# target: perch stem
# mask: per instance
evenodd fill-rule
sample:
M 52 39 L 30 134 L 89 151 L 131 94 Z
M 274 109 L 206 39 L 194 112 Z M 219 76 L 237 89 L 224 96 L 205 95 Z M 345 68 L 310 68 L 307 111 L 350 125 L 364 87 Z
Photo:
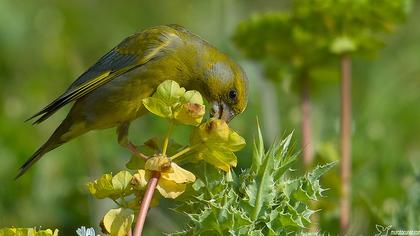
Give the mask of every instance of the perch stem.
M 141 203 L 139 212 L 134 230 L 133 236 L 141 236 L 148 210 L 155 190 L 160 176 L 160 172 L 154 171 L 153 170 L 152 175 L 152 176 L 148 182 L 143 198 Z

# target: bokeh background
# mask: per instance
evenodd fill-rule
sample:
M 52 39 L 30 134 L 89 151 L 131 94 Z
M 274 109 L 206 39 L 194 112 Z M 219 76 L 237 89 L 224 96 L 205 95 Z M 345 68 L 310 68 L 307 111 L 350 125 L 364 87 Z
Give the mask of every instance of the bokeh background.
M 50 0 L 30 1 L 0 0 L 0 227 L 30 227 L 39 226 L 60 229 L 62 235 L 73 235 L 78 226 L 92 226 L 97 228 L 101 217 L 114 203 L 95 200 L 88 194 L 85 183 L 103 173 L 122 169 L 130 154 L 116 143 L 115 129 L 92 132 L 48 154 L 17 182 L 13 180 L 19 167 L 49 136 L 66 114 L 67 107 L 40 125 L 34 126 L 24 121 L 58 95 L 78 76 L 106 52 L 130 34 L 154 25 L 177 23 L 201 36 L 232 57 L 242 65 L 250 81 L 250 100 L 246 112 L 232 121 L 231 126 L 251 143 L 256 130 L 256 117 L 259 117 L 266 143 L 295 130 L 296 150 L 300 150 L 300 125 L 299 98 L 288 80 L 268 81 L 260 63 L 245 59 L 231 39 L 239 22 L 257 13 L 287 10 L 290 1 L 215 0 L 211 1 L 199 0 L 167 1 L 159 0 L 127 1 L 107 1 L 92 0 L 54 1 Z M 363 235 L 370 235 L 376 232 L 374 224 L 391 225 L 399 229 L 419 229 L 420 195 L 420 28 L 418 22 L 420 15 L 420 2 L 413 1 L 411 12 L 405 23 L 399 25 L 395 32 L 385 37 L 386 46 L 374 57 L 353 59 L 353 114 L 352 123 L 353 159 L 351 232 Z M 339 160 L 339 78 L 320 81 L 312 89 L 312 116 L 315 163 Z M 339 230 L 339 212 L 338 203 L 339 187 L 338 167 L 322 181 L 329 189 L 321 205 L 318 219 L 321 232 L 337 234 Z M 145 231 L 145 235 L 156 235 L 181 229 L 185 218 L 168 209 L 172 203 L 165 202 L 150 212 Z M 137 144 L 165 131 L 164 123 L 147 116 L 136 121 L 129 135 Z M 247 167 L 250 162 L 251 144 L 239 153 L 239 169 Z M 181 131 L 174 137 L 187 141 Z M 296 171 L 303 171 L 302 163 L 298 163 Z

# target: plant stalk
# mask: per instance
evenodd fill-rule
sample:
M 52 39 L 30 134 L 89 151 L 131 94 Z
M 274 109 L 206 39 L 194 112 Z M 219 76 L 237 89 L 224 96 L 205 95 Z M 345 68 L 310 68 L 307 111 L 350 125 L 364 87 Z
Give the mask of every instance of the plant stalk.
M 197 147 L 199 145 L 192 145 L 194 146 L 189 146 L 180 151 L 172 156 L 171 157 L 170 159 L 173 161 L 175 159 L 191 151 Z
M 348 233 L 350 216 L 351 192 L 350 194 L 351 188 L 351 59 L 346 55 L 342 55 L 341 58 L 341 167 L 341 189 L 340 212 L 340 225 L 341 235 L 345 235 Z
M 304 73 L 301 79 L 301 89 L 300 93 L 301 99 L 300 103 L 301 115 L 301 146 L 303 157 L 303 162 L 305 170 L 308 171 L 312 164 L 314 156 L 313 153 L 312 130 L 311 118 L 311 114 L 312 106 L 310 98 L 310 79 L 306 73 Z M 317 222 L 319 221 L 319 217 L 317 213 L 316 213 L 311 216 L 311 224 L 308 232 L 318 232 L 319 230 L 317 226 Z M 315 201 L 310 201 L 310 206 L 314 209 L 318 208 L 315 206 L 317 205 Z
M 163 142 L 162 155 L 165 156 L 166 156 L 166 154 L 169 142 L 169 139 L 173 129 L 174 124 L 173 121 L 170 121 L 167 133 L 165 137 Z
M 152 198 L 158 182 L 160 176 L 160 172 L 154 171 L 153 170 L 152 175 L 152 176 L 148 182 L 143 198 L 141 203 L 139 212 L 134 230 L 133 236 L 141 236 L 145 221 Z
M 301 113 L 302 119 L 301 123 L 302 141 L 301 139 L 303 153 L 303 157 L 304 167 L 308 170 L 313 160 L 313 151 L 312 138 L 311 115 L 311 106 L 309 90 L 309 79 L 307 75 L 302 78 L 301 91 Z

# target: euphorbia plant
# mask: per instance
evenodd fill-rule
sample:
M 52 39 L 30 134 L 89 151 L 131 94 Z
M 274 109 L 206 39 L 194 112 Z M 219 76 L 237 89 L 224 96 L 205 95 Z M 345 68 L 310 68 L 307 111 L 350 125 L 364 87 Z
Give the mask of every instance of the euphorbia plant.
M 140 235 L 149 206 L 157 204 L 159 195 L 153 194 L 156 188 L 162 197 L 174 199 L 181 195 L 189 184 L 194 182 L 196 178 L 194 174 L 178 165 L 178 159 L 184 162 L 202 160 L 227 173 L 238 163 L 234 152 L 244 147 L 245 143 L 244 139 L 235 132 L 231 130 L 223 120 L 213 119 L 213 118 L 201 124 L 205 111 L 202 96 L 196 91 L 187 91 L 175 82 L 169 80 L 162 83 L 152 97 L 143 100 L 144 107 L 154 114 L 167 120 L 169 124 L 167 132 L 160 143 L 157 138 L 148 140 L 140 149 L 142 158 L 134 155 L 126 167 L 135 170 L 134 174 L 124 170 L 115 175 L 107 174 L 96 180 L 87 184 L 91 194 L 98 198 L 110 198 L 120 207 L 109 210 L 105 215 L 102 222 L 103 230 L 112 235 L 126 235 L 131 233 L 131 229 L 136 215 L 138 215 L 133 235 Z M 170 137 L 175 126 L 180 124 L 196 126 L 191 132 L 190 145 L 179 149 L 175 143 L 170 141 Z
M 141 153 L 132 157 L 126 166 L 129 170 L 123 170 L 114 175 L 105 173 L 98 179 L 87 184 L 90 194 L 99 199 L 107 198 L 114 201 L 118 207 L 110 210 L 105 214 L 101 223 L 102 231 L 113 236 L 140 235 L 149 206 L 157 206 L 160 196 L 178 201 L 178 211 L 184 214 L 190 219 L 184 231 L 174 234 L 189 235 L 285 235 L 300 233 L 310 224 L 310 216 L 317 210 L 310 208 L 309 202 L 318 200 L 324 191 L 319 182 L 320 177 L 335 164 L 331 163 L 319 167 L 303 176 L 294 176 L 290 168 L 297 155 L 289 150 L 292 134 L 280 142 L 275 143 L 265 152 L 261 131 L 258 126 L 258 137 L 254 143 L 254 150 L 251 167 L 244 170 L 238 175 L 231 169 L 237 165 L 237 159 L 234 153 L 244 147 L 245 143 L 244 139 L 229 128 L 224 121 L 212 118 L 202 123 L 204 107 L 201 95 L 195 91 L 186 91 L 173 81 L 165 81 L 158 88 L 154 95 L 143 100 L 145 106 L 150 112 L 167 120 L 169 124 L 168 131 L 163 138 L 151 138 L 138 148 Z M 183 148 L 170 139 L 172 131 L 180 123 L 194 126 L 190 136 L 189 145 Z M 57 235 L 58 231 L 17 228 L 0 228 L 0 236 L 7 235 L 27 236 L 32 235 Z M 83 227 L 77 230 L 77 234 L 83 236 L 94 234 L 94 230 Z
M 289 168 L 297 156 L 289 151 L 291 135 L 281 142 L 276 143 L 265 153 L 262 137 L 258 127 L 258 138 L 254 144 L 253 165 L 238 176 L 230 169 L 236 166 L 237 159 L 234 153 L 244 147 L 245 143 L 244 139 L 228 127 L 224 121 L 212 118 L 205 122 L 201 123 L 204 113 L 204 105 L 200 94 L 195 91 L 186 91 L 173 81 L 166 81 L 160 85 L 154 95 L 143 100 L 145 106 L 150 112 L 167 120 L 169 124 L 168 131 L 162 139 L 152 138 L 140 147 L 142 159 L 136 155 L 126 165 L 134 174 L 124 170 L 114 175 L 106 174 L 94 182 L 87 183 L 92 195 L 98 198 L 111 198 L 119 207 L 108 211 L 103 218 L 102 224 L 104 232 L 119 236 L 130 234 L 137 214 L 134 235 L 140 235 L 149 206 L 157 205 L 160 197 L 175 199 L 181 202 L 179 211 L 186 214 L 191 220 L 186 231 L 178 234 L 193 235 L 207 233 L 219 235 L 243 235 L 251 232 L 256 235 L 260 234 L 283 235 L 300 232 L 310 223 L 309 216 L 315 211 L 309 208 L 309 202 L 318 200 L 324 190 L 320 186 L 318 178 L 333 166 L 333 164 L 322 166 L 302 177 L 292 177 Z M 183 148 L 169 139 L 173 130 L 177 124 L 195 125 L 190 135 L 189 145 Z M 186 163 L 191 172 L 183 168 Z M 159 194 L 152 194 L 156 188 Z M 182 195 L 187 190 L 188 194 Z

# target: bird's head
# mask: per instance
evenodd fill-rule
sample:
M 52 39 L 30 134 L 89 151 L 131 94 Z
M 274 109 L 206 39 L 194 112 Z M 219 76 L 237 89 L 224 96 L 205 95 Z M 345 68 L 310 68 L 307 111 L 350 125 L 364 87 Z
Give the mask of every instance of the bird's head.
M 213 117 L 225 120 L 227 123 L 237 115 L 243 112 L 247 106 L 248 96 L 248 80 L 242 68 L 234 62 L 228 59 L 218 61 L 210 65 L 207 73 L 208 97 L 207 99 L 211 104 L 210 116 Z

